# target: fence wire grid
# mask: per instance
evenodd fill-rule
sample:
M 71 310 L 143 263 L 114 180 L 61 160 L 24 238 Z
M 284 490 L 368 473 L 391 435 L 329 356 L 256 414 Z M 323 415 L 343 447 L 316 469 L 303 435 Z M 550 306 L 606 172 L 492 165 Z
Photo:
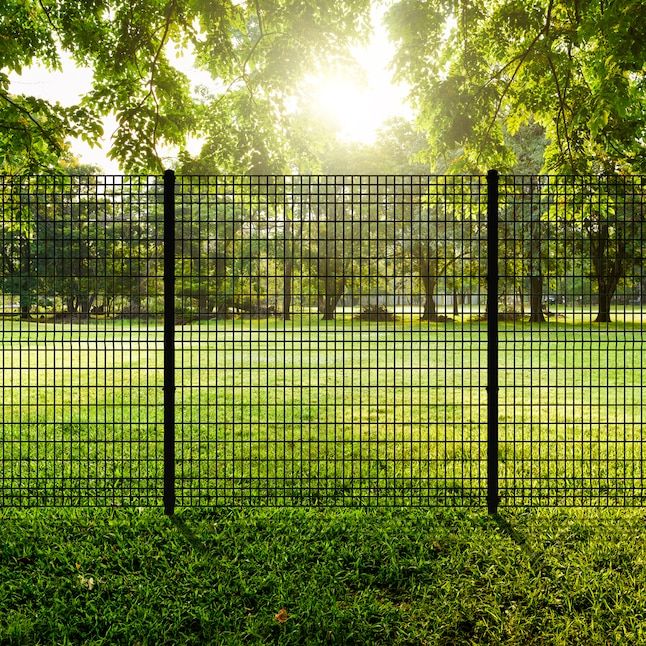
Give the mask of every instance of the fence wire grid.
M 642 411 L 645 177 L 469 176 L 176 176 L 1 177 L 2 396 L 0 506 L 167 506 L 267 505 L 418 506 L 642 505 L 644 500 Z
M 500 480 L 503 505 L 605 505 L 642 506 L 645 494 L 643 434 L 644 409 L 642 379 L 644 355 L 644 302 L 646 298 L 644 197 L 646 185 L 645 177 L 500 177 L 499 222 L 500 312 L 501 324 L 500 347 Z

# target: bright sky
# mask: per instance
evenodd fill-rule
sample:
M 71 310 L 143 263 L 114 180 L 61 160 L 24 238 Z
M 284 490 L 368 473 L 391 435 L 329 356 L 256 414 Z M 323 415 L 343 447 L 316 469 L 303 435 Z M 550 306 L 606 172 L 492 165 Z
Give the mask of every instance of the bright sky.
M 382 5 L 374 8 L 372 13 L 373 33 L 367 44 L 353 48 L 352 53 L 358 67 L 358 74 L 349 70 L 347 74 L 307 78 L 304 89 L 304 94 L 308 95 L 318 110 L 333 121 L 337 125 L 339 138 L 343 140 L 370 143 L 375 141 L 378 129 L 389 119 L 397 116 L 412 119 L 413 113 L 406 100 L 408 89 L 405 85 L 393 85 L 388 67 L 394 54 L 394 46 L 388 39 L 383 17 L 386 8 Z
M 333 76 L 307 77 L 301 93 L 310 100 L 315 107 L 315 112 L 335 124 L 339 138 L 343 140 L 370 143 L 375 140 L 377 131 L 384 122 L 395 116 L 412 118 L 412 112 L 406 101 L 407 88 L 393 85 L 388 65 L 393 53 L 393 46 L 388 40 L 382 18 L 385 9 L 381 6 L 372 12 L 374 31 L 368 43 L 354 48 L 352 52 L 359 67 L 359 75 L 355 71 Z M 63 55 L 63 72 L 52 72 L 37 66 L 25 70 L 21 76 L 11 75 L 11 89 L 17 93 L 24 93 L 69 105 L 76 103 L 81 95 L 90 89 L 92 78 L 91 70 L 77 67 L 70 58 Z M 116 119 L 110 117 L 104 121 L 105 134 L 100 147 L 92 148 L 82 140 L 72 140 L 72 151 L 82 162 L 96 164 L 106 173 L 120 173 L 119 165 L 106 157 L 111 137 L 116 127 Z M 214 85 L 206 73 L 193 69 L 186 57 L 177 61 L 178 67 L 187 74 L 195 85 Z M 195 154 L 199 149 L 199 141 L 193 139 L 189 144 L 189 150 Z M 168 150 L 168 154 L 171 159 L 174 152 Z

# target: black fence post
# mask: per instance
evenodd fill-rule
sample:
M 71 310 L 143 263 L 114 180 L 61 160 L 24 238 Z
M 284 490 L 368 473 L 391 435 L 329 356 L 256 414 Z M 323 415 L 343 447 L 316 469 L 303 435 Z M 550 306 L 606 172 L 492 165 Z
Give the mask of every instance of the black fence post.
M 171 169 L 164 172 L 164 210 L 163 247 L 164 269 L 163 273 L 164 295 L 164 338 L 163 342 L 164 352 L 163 374 L 164 384 L 164 483 L 163 496 L 165 513 L 172 516 L 175 506 L 175 173 Z
M 487 440 L 487 498 L 488 510 L 491 515 L 497 513 L 499 501 L 498 463 L 499 459 L 498 392 L 498 283 L 499 276 L 498 263 L 498 214 L 499 192 L 499 172 L 491 169 L 487 175 L 487 253 L 488 257 L 487 270 Z

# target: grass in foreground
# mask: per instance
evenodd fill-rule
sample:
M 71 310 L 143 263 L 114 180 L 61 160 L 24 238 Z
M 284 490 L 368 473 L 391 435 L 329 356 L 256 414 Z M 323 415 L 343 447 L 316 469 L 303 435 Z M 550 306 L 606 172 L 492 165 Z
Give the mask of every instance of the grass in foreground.
M 516 512 L 497 519 L 467 511 L 322 511 L 306 510 L 183 512 L 170 521 L 157 512 L 57 511 L 5 512 L 1 518 L 3 535 L 0 570 L 0 644 L 329 644 L 642 644 L 646 642 L 646 547 L 643 512 Z

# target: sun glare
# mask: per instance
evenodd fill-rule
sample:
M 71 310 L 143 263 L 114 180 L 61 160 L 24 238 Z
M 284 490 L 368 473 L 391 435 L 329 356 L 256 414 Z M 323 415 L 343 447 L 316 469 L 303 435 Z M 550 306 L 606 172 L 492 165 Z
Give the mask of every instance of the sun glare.
M 354 60 L 353 70 L 347 74 L 311 76 L 306 79 L 303 95 L 311 102 L 310 108 L 325 121 L 332 122 L 340 140 L 367 143 L 374 142 L 381 126 L 391 117 L 413 118 L 413 112 L 406 100 L 408 88 L 393 83 L 389 67 L 394 51 L 394 46 L 388 38 L 383 21 L 384 6 L 375 6 L 372 16 L 373 30 L 368 43 L 351 49 Z
M 383 121 L 382 115 L 375 108 L 379 101 L 369 89 L 354 85 L 351 81 L 339 78 L 313 80 L 314 89 L 310 95 L 312 103 L 312 110 L 324 120 L 329 121 L 336 131 L 339 138 L 346 141 L 354 141 L 364 143 L 373 143 L 377 130 Z

